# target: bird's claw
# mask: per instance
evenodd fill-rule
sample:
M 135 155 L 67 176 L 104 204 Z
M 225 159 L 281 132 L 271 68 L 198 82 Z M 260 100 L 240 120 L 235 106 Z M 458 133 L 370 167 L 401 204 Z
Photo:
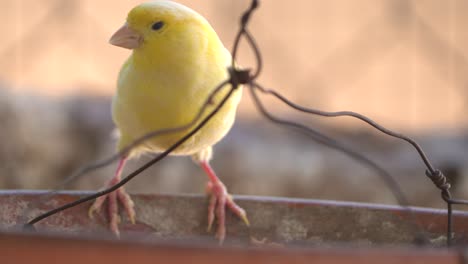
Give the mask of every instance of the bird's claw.
M 120 188 L 115 191 L 103 196 L 97 198 L 93 204 L 89 209 L 88 215 L 92 220 L 94 217 L 94 213 L 101 210 L 102 206 L 107 198 L 108 205 L 109 225 L 110 230 L 118 237 L 120 236 L 120 231 L 118 226 L 121 221 L 121 218 L 119 214 L 118 201 L 122 204 L 128 216 L 131 223 L 135 225 L 135 218 L 136 214 L 134 208 L 134 204 L 130 196 L 126 192 L 123 188 Z
M 218 226 L 216 232 L 216 237 L 219 241 L 220 244 L 222 244 L 225 238 L 226 233 L 225 224 L 225 211 L 227 206 L 235 215 L 237 215 L 248 227 L 250 224 L 246 214 L 245 210 L 236 204 L 233 200 L 232 196 L 228 194 L 225 186 L 221 182 L 215 183 L 209 182 L 207 186 L 207 192 L 210 196 L 208 208 L 208 223 L 207 232 L 211 231 L 215 218 L 217 218 Z

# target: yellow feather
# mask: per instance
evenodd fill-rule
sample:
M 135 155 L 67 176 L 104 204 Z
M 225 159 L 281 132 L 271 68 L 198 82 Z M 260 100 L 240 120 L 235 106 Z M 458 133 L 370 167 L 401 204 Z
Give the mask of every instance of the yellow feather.
M 210 25 L 203 17 L 185 6 L 169 1 L 156 1 L 140 5 L 131 10 L 127 18 L 127 26 L 141 37 L 141 42 L 137 48 L 133 48 L 131 55 L 121 69 L 118 80 L 117 91 L 113 101 L 112 112 L 114 121 L 120 133 L 118 148 L 122 149 L 138 138 L 152 131 L 186 125 L 195 117 L 212 90 L 220 83 L 228 78 L 227 69 L 231 63 L 231 57 Z M 193 155 L 197 159 L 210 159 L 211 147 L 225 136 L 234 122 L 236 109 L 241 97 L 240 87 L 217 114 L 198 133 L 177 149 L 173 154 L 184 155 Z M 190 130 L 153 138 L 134 150 L 132 155 L 144 151 L 161 152 L 174 143 Z M 164 25 L 161 29 L 155 30 L 151 28 L 154 23 L 162 20 Z M 224 91 L 215 98 L 220 98 L 228 91 L 226 86 Z M 213 109 L 212 105 L 205 111 L 205 115 Z

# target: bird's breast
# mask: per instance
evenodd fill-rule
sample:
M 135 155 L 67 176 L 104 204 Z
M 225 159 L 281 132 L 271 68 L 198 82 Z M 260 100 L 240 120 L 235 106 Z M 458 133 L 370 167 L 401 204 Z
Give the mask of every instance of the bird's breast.
M 134 140 L 150 132 L 163 129 L 176 128 L 190 123 L 196 116 L 211 92 L 220 82 L 227 78 L 227 73 L 223 67 L 216 67 L 205 71 L 201 66 L 195 71 L 191 69 L 172 67 L 172 71 L 165 69 L 147 71 L 137 70 L 129 63 L 121 71 L 118 83 L 118 90 L 113 102 L 113 118 L 121 134 L 121 139 L 119 143 L 119 148 L 123 148 Z M 217 115 L 199 132 L 178 149 L 180 154 L 192 154 L 212 145 L 222 138 L 231 127 L 234 120 L 236 108 L 240 98 L 240 93 L 237 93 Z M 145 145 L 145 149 L 156 151 L 163 151 L 189 131 L 185 130 L 178 133 L 172 133 L 156 137 L 148 141 Z

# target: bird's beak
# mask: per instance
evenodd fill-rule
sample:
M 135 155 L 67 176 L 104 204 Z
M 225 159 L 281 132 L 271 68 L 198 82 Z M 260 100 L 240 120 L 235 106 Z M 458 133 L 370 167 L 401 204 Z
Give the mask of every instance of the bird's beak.
M 137 32 L 131 28 L 129 27 L 127 23 L 126 23 L 112 35 L 109 41 L 110 44 L 121 47 L 129 49 L 133 49 L 138 48 L 141 44 L 143 39 L 141 35 Z

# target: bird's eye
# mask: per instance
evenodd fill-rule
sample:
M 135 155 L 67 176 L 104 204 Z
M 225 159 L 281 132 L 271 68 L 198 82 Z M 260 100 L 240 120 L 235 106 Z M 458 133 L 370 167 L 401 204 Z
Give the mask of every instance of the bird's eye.
M 152 30 L 156 30 L 155 31 L 160 29 L 164 26 L 164 22 L 162 21 L 157 21 L 159 22 L 155 22 L 152 26 L 152 28 L 151 26 Z

